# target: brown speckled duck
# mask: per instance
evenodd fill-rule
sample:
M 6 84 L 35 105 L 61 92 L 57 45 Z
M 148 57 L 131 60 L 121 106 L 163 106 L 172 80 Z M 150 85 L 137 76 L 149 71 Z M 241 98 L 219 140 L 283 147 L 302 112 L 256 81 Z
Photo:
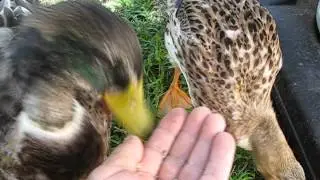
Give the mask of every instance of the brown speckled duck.
M 140 46 L 135 32 L 123 21 L 101 5 L 91 1 L 65 1 L 49 7 L 39 7 L 30 15 L 23 19 L 22 24 L 13 29 L 1 28 L 0 33 L 1 48 L 0 55 L 0 179 L 21 180 L 72 180 L 85 179 L 89 172 L 103 161 L 108 149 L 108 135 L 110 131 L 111 113 L 131 133 L 144 137 L 152 130 L 153 122 L 143 100 L 142 65 L 142 58 Z
M 285 137 L 278 124 L 271 100 L 271 90 L 277 75 L 282 65 L 282 55 L 275 22 L 268 10 L 260 6 L 258 0 L 168 0 L 167 8 L 169 20 L 165 35 L 166 46 L 171 61 L 176 66 L 174 80 L 160 103 L 160 111 L 166 111 L 176 106 L 186 107 L 195 106 L 204 105 L 223 114 L 227 122 L 227 129 L 236 139 L 239 147 L 252 151 L 258 169 L 267 180 L 305 180 L 305 175 L 303 170 L 286 141 Z M 179 88 L 178 79 L 181 72 L 187 82 L 190 98 Z

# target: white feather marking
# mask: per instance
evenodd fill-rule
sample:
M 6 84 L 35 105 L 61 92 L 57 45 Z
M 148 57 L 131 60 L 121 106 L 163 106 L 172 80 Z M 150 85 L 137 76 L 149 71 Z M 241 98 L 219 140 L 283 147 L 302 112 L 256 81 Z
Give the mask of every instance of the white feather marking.
M 262 51 L 261 49 L 261 55 L 262 57 L 266 55 L 268 52 L 267 48 L 266 47 L 263 47 Z
M 252 146 L 249 140 L 249 137 L 241 137 L 239 140 L 238 138 L 237 145 L 238 146 L 246 150 L 250 151 L 252 150 Z
M 226 30 L 225 32 L 227 37 L 229 37 L 231 39 L 236 39 L 237 37 L 241 32 L 241 30 L 239 29 L 235 30 Z
M 281 69 L 283 64 L 283 59 L 281 55 L 279 66 L 278 68 Z
M 177 59 L 176 54 L 177 52 L 176 47 L 175 47 L 171 37 L 166 33 L 164 39 L 165 37 L 165 44 L 166 48 L 168 51 L 168 56 L 169 56 L 168 58 L 170 62 L 174 65 L 175 65 L 179 62 L 176 61 L 179 61 L 175 59 Z
M 83 117 L 85 112 L 85 110 L 75 99 L 74 101 L 75 110 L 74 115 L 72 121 L 66 124 L 62 129 L 58 129 L 52 132 L 53 131 L 47 131 L 43 129 L 35 122 L 31 120 L 26 112 L 21 112 L 17 117 L 19 133 L 20 135 L 24 136 L 25 132 L 32 136 L 36 137 L 40 139 L 47 139 L 55 141 L 63 142 L 67 142 L 74 138 L 81 128 L 82 124 Z
M 175 21 L 171 19 L 169 23 L 167 28 L 170 29 L 171 37 L 169 33 L 165 33 L 165 38 L 164 36 L 165 41 L 165 45 L 168 52 L 168 58 L 172 65 L 176 67 L 179 67 L 181 71 L 183 76 L 186 80 L 187 85 L 188 87 L 189 95 L 191 95 L 191 91 L 189 81 L 187 80 L 187 76 L 183 66 L 181 65 L 180 61 L 177 56 L 178 49 L 176 48 L 182 48 L 180 47 L 176 47 L 174 43 L 175 42 L 173 41 L 178 42 L 178 37 L 181 37 L 185 35 L 181 33 L 180 24 L 180 23 L 177 19 L 176 24 L 176 25 L 172 22 Z M 192 103 L 194 104 L 194 100 L 191 98 Z M 193 39 L 194 42 L 196 42 L 196 39 Z M 178 43 L 176 45 L 179 46 Z
M 249 51 L 242 48 L 240 48 L 239 51 L 239 57 L 245 58 L 244 57 L 246 52 L 247 52 Z M 249 50 L 251 50 L 250 48 Z

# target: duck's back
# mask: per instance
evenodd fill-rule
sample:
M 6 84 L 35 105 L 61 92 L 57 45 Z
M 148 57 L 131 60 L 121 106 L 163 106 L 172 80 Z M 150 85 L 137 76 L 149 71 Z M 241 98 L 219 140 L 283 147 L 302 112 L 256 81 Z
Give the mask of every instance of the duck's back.
M 264 102 L 270 103 L 270 92 L 276 76 L 282 65 L 281 50 L 274 20 L 268 11 L 264 8 L 255 0 L 207 0 L 203 1 L 195 0 L 183 0 L 171 5 L 169 11 L 170 21 L 167 27 L 166 37 L 167 47 L 173 47 L 170 53 L 174 55 L 188 82 L 189 88 L 194 104 L 199 105 L 203 104 L 224 112 L 227 115 L 237 111 L 233 108 L 242 108 L 248 104 Z

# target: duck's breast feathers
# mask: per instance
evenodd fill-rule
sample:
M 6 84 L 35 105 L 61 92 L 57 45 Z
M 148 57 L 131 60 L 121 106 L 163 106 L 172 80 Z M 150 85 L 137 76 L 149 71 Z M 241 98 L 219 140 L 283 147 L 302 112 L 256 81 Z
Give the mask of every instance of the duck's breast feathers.
M 179 56 L 183 57 L 181 62 L 187 71 L 190 79 L 210 85 L 209 83 L 220 84 L 220 90 L 229 89 L 240 96 L 245 96 L 245 99 L 258 98 L 256 99 L 267 97 L 269 93 L 275 78 L 282 65 L 282 56 L 275 22 L 270 13 L 255 0 L 226 0 L 222 1 L 214 0 L 200 1 L 188 0 L 184 0 L 181 7 L 176 10 L 176 14 L 171 17 L 168 27 L 168 32 L 173 38 L 176 47 L 180 47 Z

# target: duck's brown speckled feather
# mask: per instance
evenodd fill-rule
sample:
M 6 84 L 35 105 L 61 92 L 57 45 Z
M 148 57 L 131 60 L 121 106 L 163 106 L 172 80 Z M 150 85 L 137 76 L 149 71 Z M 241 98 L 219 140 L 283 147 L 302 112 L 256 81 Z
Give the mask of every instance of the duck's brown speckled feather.
M 305 179 L 303 169 L 294 156 L 277 122 L 276 116 L 272 106 L 271 96 L 271 90 L 277 75 L 282 67 L 282 55 L 275 21 L 267 9 L 261 6 L 257 0 L 183 0 L 179 8 L 175 6 L 175 0 L 167 0 L 168 22 L 165 34 L 166 47 L 168 51 L 170 61 L 179 67 L 187 82 L 192 102 L 194 106 L 204 105 L 221 113 L 226 118 L 227 130 L 236 138 L 238 146 L 252 151 L 255 158 L 257 167 L 266 179 L 297 179 L 301 180 Z
M 281 67 L 282 63 L 282 59 L 278 36 L 276 32 L 276 25 L 273 19 L 265 8 L 261 7 L 256 1 L 227 1 L 198 1 L 184 0 L 181 7 L 171 15 L 172 20 L 168 26 L 167 36 L 172 37 L 172 41 L 178 50 L 176 54 L 178 62 L 184 70 L 186 79 L 188 79 L 190 87 L 190 93 L 196 105 L 206 104 L 215 109 L 224 112 L 231 119 L 240 120 L 240 115 L 244 110 L 243 108 L 249 105 L 264 103 L 270 103 L 270 94 L 275 78 Z

